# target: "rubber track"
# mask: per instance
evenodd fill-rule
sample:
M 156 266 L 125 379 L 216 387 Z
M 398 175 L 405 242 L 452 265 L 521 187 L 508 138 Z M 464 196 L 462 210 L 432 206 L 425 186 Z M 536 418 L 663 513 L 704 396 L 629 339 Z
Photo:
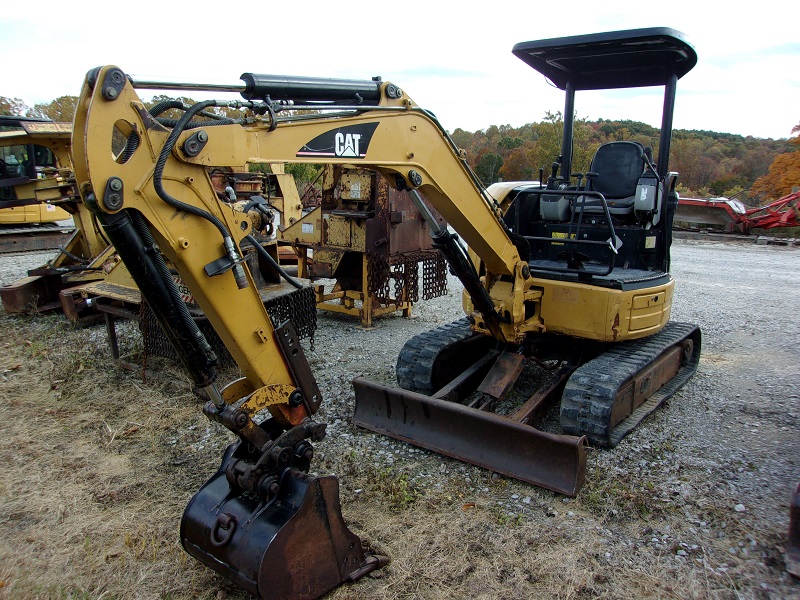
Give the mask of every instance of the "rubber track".
M 433 389 L 433 371 L 440 353 L 450 346 L 465 341 L 475 335 L 465 317 L 455 321 L 417 335 L 408 340 L 403 347 L 398 357 L 396 365 L 396 372 L 398 384 L 401 388 L 427 395 L 431 395 L 438 390 Z
M 565 433 L 576 435 L 586 435 L 592 444 L 604 447 L 613 447 L 640 422 L 663 402 L 674 394 L 695 372 L 699 361 L 701 341 L 700 331 L 695 325 L 684 323 L 669 323 L 662 331 L 648 338 L 619 344 L 578 368 L 569 380 L 562 396 L 561 409 L 561 423 Z M 694 339 L 693 354 L 673 378 L 653 394 L 628 417 L 610 430 L 610 420 L 613 403 L 620 387 L 670 347 L 689 337 Z

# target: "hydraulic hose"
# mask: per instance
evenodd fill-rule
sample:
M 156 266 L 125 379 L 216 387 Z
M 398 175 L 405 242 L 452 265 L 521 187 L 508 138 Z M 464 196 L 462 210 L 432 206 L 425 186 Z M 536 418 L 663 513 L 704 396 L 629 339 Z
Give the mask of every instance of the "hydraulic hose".
M 244 238 L 250 242 L 259 253 L 259 255 L 265 259 L 285 280 L 297 289 L 302 289 L 304 286 L 298 281 L 290 276 L 256 239 L 252 235 L 248 235 Z
M 204 352 L 213 352 L 210 346 L 194 320 L 191 316 L 184 302 L 168 268 L 160 253 L 154 251 L 157 247 L 154 239 L 141 214 L 135 211 L 131 211 L 131 219 L 136 230 L 141 238 L 145 248 L 153 250 L 155 254 L 153 260 L 155 266 L 161 279 L 165 284 L 166 291 L 170 295 L 172 302 L 193 338 L 197 340 L 197 344 L 201 347 Z
M 138 148 L 141 141 L 140 137 L 136 131 L 133 131 L 128 137 L 120 158 L 122 165 L 128 162 Z
M 206 210 L 184 203 L 168 194 L 164 188 L 162 178 L 166 163 L 179 137 L 193 117 L 207 107 L 216 105 L 216 100 L 208 100 L 196 104 L 190 107 L 179 120 L 169 135 L 158 157 L 153 176 L 153 185 L 158 196 L 166 203 L 176 209 L 207 220 L 217 228 L 223 239 L 223 246 L 228 256 L 228 264 L 225 269 L 217 270 L 217 274 L 231 268 L 240 290 L 248 285 L 244 270 L 241 264 L 241 256 L 237 247 L 225 224 L 218 218 Z
M 166 100 L 161 102 L 160 102 L 154 106 L 149 110 L 150 113 L 153 117 L 157 117 L 164 112 L 171 109 L 185 110 L 185 106 L 183 102 L 176 100 Z
M 178 100 L 165 100 L 155 105 L 148 111 L 152 116 L 156 118 L 166 111 L 172 109 L 176 109 L 182 111 L 186 111 L 187 109 L 185 104 Z M 199 115 L 220 123 L 203 122 L 203 124 L 213 125 L 214 124 L 228 124 L 233 121 L 230 118 L 221 116 L 213 113 L 202 111 Z M 177 123 L 177 119 L 164 119 L 168 122 Z
M 205 108 L 216 104 L 216 100 L 208 100 L 196 104 L 189 108 L 179 120 L 168 137 L 159 155 L 154 171 L 153 180 L 155 191 L 164 202 L 177 209 L 205 219 L 212 223 L 220 232 L 223 238 L 228 240 L 231 236 L 225 225 L 215 216 L 207 211 L 182 202 L 168 194 L 163 186 L 162 177 L 167 160 L 173 149 L 179 137 L 188 123 L 194 116 Z
M 207 121 L 191 121 L 183 128 L 186 130 L 202 127 L 210 127 L 233 124 L 237 123 L 237 120 L 227 119 L 221 120 L 220 119 Z M 157 121 L 162 125 L 169 128 L 174 128 L 178 121 L 177 119 L 157 118 Z
M 205 338 L 188 312 L 163 258 L 154 241 L 141 214 L 131 209 L 126 209 L 112 214 L 97 212 L 98 219 L 129 271 L 137 286 L 159 321 L 185 367 L 198 387 L 206 389 L 211 387 L 216 378 L 215 366 L 218 360 Z
M 502 340 L 502 335 L 500 329 L 500 322 L 504 319 L 497 312 L 493 300 L 481 282 L 478 274 L 470 258 L 458 241 L 456 236 L 445 229 L 431 234 L 434 247 L 439 249 L 445 257 L 453 273 L 459 278 L 472 301 L 475 308 L 483 315 L 486 326 L 497 340 Z

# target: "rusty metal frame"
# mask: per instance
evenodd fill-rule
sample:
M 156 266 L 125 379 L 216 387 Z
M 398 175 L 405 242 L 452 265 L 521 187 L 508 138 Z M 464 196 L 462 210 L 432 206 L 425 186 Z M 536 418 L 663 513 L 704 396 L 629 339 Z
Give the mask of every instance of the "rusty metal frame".
M 326 293 L 323 285 L 315 285 L 316 300 L 318 309 L 358 317 L 361 322 L 361 327 L 366 329 L 373 328 L 373 318 L 388 314 L 402 311 L 403 317 L 410 318 L 413 304 L 405 298 L 393 298 L 391 303 L 385 306 L 379 306 L 374 300 L 369 288 L 368 268 L 369 258 L 367 254 L 362 254 L 362 287 L 361 291 L 353 290 L 336 290 Z M 356 305 L 357 301 L 361 303 L 360 307 Z

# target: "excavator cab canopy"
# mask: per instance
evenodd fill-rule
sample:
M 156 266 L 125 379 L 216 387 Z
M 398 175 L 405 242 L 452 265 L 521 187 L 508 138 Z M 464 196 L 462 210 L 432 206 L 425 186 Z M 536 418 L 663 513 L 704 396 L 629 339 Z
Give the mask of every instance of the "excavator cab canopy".
M 516 56 L 551 80 L 560 89 L 565 90 L 570 83 L 575 90 L 614 89 L 665 85 L 673 76 L 680 78 L 693 68 L 697 61 L 697 54 L 681 32 L 668 28 L 646 28 L 524 42 L 516 44 L 512 51 Z
M 696 51 L 681 32 L 664 27 L 607 32 L 517 43 L 512 50 L 513 54 L 544 75 L 566 94 L 562 148 L 562 172 L 566 178 L 570 175 L 574 113 L 574 95 L 576 91 L 658 86 L 664 86 L 665 92 L 658 160 L 658 172 L 663 176 L 667 170 L 677 80 L 690 71 L 697 63 Z

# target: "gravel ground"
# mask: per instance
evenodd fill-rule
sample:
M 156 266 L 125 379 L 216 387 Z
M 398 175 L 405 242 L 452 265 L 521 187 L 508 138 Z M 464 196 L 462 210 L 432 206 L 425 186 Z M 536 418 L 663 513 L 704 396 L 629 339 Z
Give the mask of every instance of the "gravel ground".
M 340 474 L 343 505 L 350 514 L 358 508 L 364 485 L 363 478 L 345 474 L 341 456 L 357 455 L 378 472 L 392 470 L 407 474 L 407 488 L 428 498 L 456 487 L 464 497 L 491 506 L 499 521 L 546 524 L 568 537 L 583 538 L 597 560 L 613 569 L 634 556 L 669 558 L 701 578 L 713 577 L 726 593 L 697 592 L 667 593 L 667 597 L 799 597 L 800 585 L 783 572 L 782 546 L 785 542 L 790 494 L 800 481 L 800 388 L 796 385 L 800 330 L 795 303 L 800 294 L 800 250 L 781 247 L 677 240 L 673 247 L 672 273 L 677 281 L 672 320 L 698 323 L 703 330 L 703 352 L 698 373 L 681 391 L 612 451 L 591 451 L 586 485 L 575 501 L 510 480 L 503 487 L 490 484 L 499 478 L 480 469 L 388 439 L 359 431 L 350 424 L 354 398 L 351 380 L 358 375 L 393 384 L 395 360 L 404 342 L 413 335 L 461 317 L 459 283 L 451 281 L 448 296 L 415 305 L 413 318 L 385 317 L 370 331 L 363 330 L 350 318 L 320 311 L 315 346 L 307 356 L 326 400 L 319 419 L 329 423 L 329 436 L 318 447 L 316 470 Z M 0 257 L 0 284 L 8 284 L 48 258 L 49 253 Z M 641 514 L 622 521 L 621 508 Z M 644 558 L 640 570 L 649 571 L 648 558 Z M 377 525 L 361 522 L 366 531 Z M 602 578 L 594 582 L 602 592 Z

